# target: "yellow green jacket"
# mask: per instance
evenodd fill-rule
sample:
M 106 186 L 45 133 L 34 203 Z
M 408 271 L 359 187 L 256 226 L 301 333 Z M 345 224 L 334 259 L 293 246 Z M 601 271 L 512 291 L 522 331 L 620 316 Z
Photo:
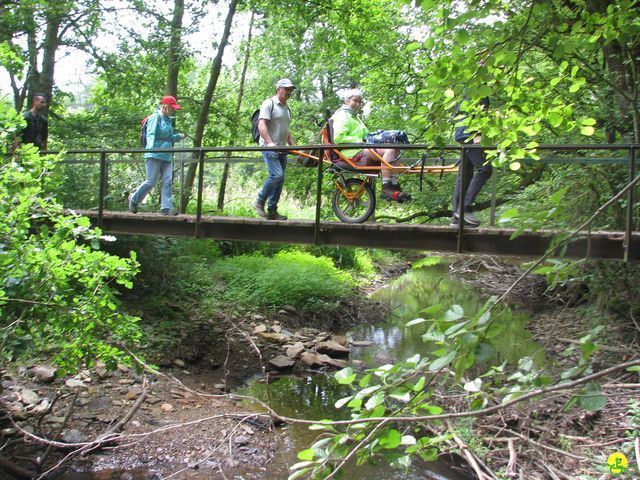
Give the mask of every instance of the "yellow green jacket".
M 336 111 L 331 118 L 333 122 L 333 139 L 335 144 L 348 143 L 365 143 L 365 138 L 369 131 L 360 118 L 357 117 L 350 109 L 342 107 Z M 349 158 L 363 149 L 345 149 L 341 152 Z

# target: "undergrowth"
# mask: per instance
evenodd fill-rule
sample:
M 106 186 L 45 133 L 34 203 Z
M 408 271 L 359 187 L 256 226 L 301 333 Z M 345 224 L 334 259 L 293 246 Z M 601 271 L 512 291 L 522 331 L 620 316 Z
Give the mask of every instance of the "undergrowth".
M 226 288 L 222 294 L 222 301 L 266 307 L 275 307 L 283 305 L 291 305 L 297 308 L 312 309 L 326 309 L 342 299 L 351 295 L 356 282 L 350 274 L 335 267 L 332 260 L 326 257 L 317 257 L 305 252 L 295 250 L 291 251 L 281 251 L 271 258 L 257 255 L 246 255 L 223 260 L 216 263 L 214 273 L 226 281 Z

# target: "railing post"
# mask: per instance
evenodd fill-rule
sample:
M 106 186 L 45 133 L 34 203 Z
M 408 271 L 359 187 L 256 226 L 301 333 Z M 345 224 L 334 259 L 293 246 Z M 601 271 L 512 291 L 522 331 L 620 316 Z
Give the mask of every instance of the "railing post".
M 497 199 L 496 201 L 497 187 L 497 181 L 498 169 L 494 167 L 492 171 L 491 184 L 491 195 L 490 218 L 490 226 L 495 226 L 496 207 Z
M 321 205 L 322 191 L 323 171 L 323 167 L 324 149 L 320 149 L 319 154 L 317 180 L 316 203 L 316 207 L 314 227 L 314 244 L 319 244 L 320 223 Z
M 629 262 L 629 257 L 631 242 L 631 235 L 633 220 L 634 187 L 630 187 L 627 193 L 625 230 L 624 251 L 624 262 Z M 634 181 L 636 174 L 636 150 L 634 146 L 631 146 L 629 152 L 629 183 Z
M 201 147 L 199 151 L 198 164 L 198 179 L 197 202 L 196 220 L 195 231 L 195 238 L 199 237 L 199 228 L 201 220 L 202 212 L 202 203 L 204 180 L 204 152 Z
M 460 181 L 458 192 L 458 220 L 457 253 L 462 253 L 464 221 L 464 199 L 466 195 L 466 187 L 465 183 L 466 169 L 466 164 L 465 160 L 466 152 L 466 147 L 462 144 L 460 152 L 460 164 L 458 177 L 455 181 Z
M 180 184 L 179 193 L 179 213 L 185 213 L 184 204 L 184 155 L 180 155 L 179 164 L 179 180 Z
M 102 227 L 103 223 L 104 202 L 104 198 L 106 195 L 106 151 L 102 150 L 100 152 L 100 180 L 98 197 L 98 227 Z

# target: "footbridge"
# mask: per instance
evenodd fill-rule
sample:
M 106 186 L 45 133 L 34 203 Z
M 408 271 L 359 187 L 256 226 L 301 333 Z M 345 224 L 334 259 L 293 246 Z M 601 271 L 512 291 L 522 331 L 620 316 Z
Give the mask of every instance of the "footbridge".
M 105 233 L 153 235 L 204 238 L 235 241 L 259 241 L 298 244 L 331 245 L 500 255 L 539 256 L 555 246 L 554 254 L 576 258 L 640 260 L 640 233 L 636 231 L 638 223 L 634 192 L 640 179 L 636 174 L 638 145 L 540 145 L 537 149 L 548 154 L 537 162 L 565 166 L 573 163 L 594 164 L 609 164 L 626 186 L 596 212 L 589 222 L 572 228 L 529 231 L 496 227 L 496 189 L 501 177 L 509 175 L 509 170 L 496 168 L 491 182 L 484 188 L 491 193 L 489 226 L 473 229 L 443 225 L 369 222 L 359 224 L 335 222 L 321 205 L 329 184 L 326 165 L 318 161 L 308 171 L 315 184 L 315 214 L 312 219 L 268 220 L 243 216 L 205 215 L 214 203 L 213 188 L 223 189 L 228 178 L 220 178 L 222 172 L 239 164 L 262 163 L 259 153 L 263 147 L 174 148 L 174 167 L 180 210 L 184 211 L 185 168 L 197 173 L 194 183 L 196 209 L 192 214 L 164 215 L 142 211 L 136 214 L 128 213 L 126 199 L 129 191 L 143 179 L 142 158 L 143 149 L 93 150 L 70 150 L 60 154 L 62 163 L 68 166 L 70 176 L 81 177 L 81 182 L 76 185 L 78 197 L 90 197 L 79 205 L 66 205 L 71 209 L 90 218 L 93 225 L 101 228 Z M 439 161 L 450 166 L 465 154 L 466 149 L 480 146 L 457 146 L 397 145 L 411 153 L 415 150 L 427 151 L 421 158 L 422 165 Z M 591 231 L 591 222 L 613 204 L 624 204 L 625 229 L 613 231 Z M 299 151 L 311 151 L 331 147 L 341 148 L 354 146 L 305 145 L 294 147 Z M 250 205 L 253 192 L 241 203 Z M 266 174 L 259 165 L 257 175 L 261 178 Z M 247 156 L 238 156 L 239 151 Z

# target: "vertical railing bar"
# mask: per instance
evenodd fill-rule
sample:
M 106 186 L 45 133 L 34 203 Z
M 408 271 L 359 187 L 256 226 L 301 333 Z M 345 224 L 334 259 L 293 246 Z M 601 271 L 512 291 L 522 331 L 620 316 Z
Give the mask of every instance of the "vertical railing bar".
M 630 188 L 627 193 L 626 217 L 625 226 L 624 255 L 624 262 L 628 262 L 631 244 L 631 234 L 633 219 L 633 212 L 634 192 L 635 188 Z M 635 149 L 632 145 L 629 150 L 629 184 L 635 179 L 636 172 Z
M 180 184 L 179 191 L 179 210 L 180 214 L 185 213 L 184 204 L 184 154 L 181 153 L 179 163 L 179 180 Z
M 495 226 L 496 207 L 497 201 L 496 197 L 497 191 L 497 180 L 498 170 L 497 168 L 493 168 L 492 178 L 491 195 L 490 218 L 490 226 Z
M 624 261 L 629 262 L 629 253 L 631 249 L 631 231 L 633 228 L 633 211 L 634 193 L 635 187 L 631 187 L 627 193 L 627 204 L 624 237 Z M 629 149 L 629 183 L 633 182 L 636 177 L 636 149 L 632 145 Z
M 458 200 L 458 218 L 457 241 L 457 253 L 462 253 L 463 228 L 464 216 L 464 199 L 466 194 L 465 175 L 466 175 L 465 162 L 466 147 L 462 144 L 460 152 L 460 172 L 459 176 L 460 182 Z
M 314 233 L 313 238 L 315 246 L 319 243 L 320 225 L 321 205 L 322 192 L 323 170 L 324 149 L 320 149 L 318 159 L 317 185 L 316 198 L 316 207 L 314 227 Z
M 199 150 L 198 167 L 198 180 L 197 203 L 196 219 L 195 232 L 195 238 L 199 237 L 199 230 L 202 214 L 202 210 L 204 175 L 204 160 L 205 154 L 201 147 Z
M 100 154 L 100 177 L 98 205 L 98 227 L 102 227 L 103 223 L 104 201 L 105 194 L 106 190 L 106 151 L 101 149 Z

